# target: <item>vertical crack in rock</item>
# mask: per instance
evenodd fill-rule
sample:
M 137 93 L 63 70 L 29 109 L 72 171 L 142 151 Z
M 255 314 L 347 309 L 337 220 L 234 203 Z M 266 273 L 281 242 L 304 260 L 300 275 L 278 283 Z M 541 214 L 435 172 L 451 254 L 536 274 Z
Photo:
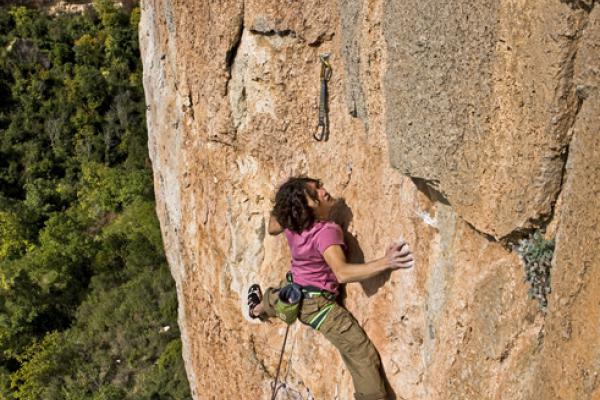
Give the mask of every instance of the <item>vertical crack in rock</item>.
M 236 123 L 236 110 L 242 107 L 245 111 L 245 89 L 242 85 L 242 91 L 235 102 L 231 102 L 232 94 L 232 86 L 235 86 L 234 81 L 236 59 L 238 58 L 238 52 L 242 42 L 242 38 L 245 32 L 244 23 L 244 11 L 242 7 L 241 15 L 232 40 L 231 45 L 225 52 L 225 67 L 227 71 L 227 75 L 225 83 L 224 98 L 229 97 L 228 118 L 231 121 L 228 130 L 231 129 L 231 138 L 227 140 L 221 140 L 217 137 L 212 137 L 211 141 L 228 146 L 234 146 L 233 142 L 237 139 L 238 130 L 240 123 Z
M 575 9 L 582 9 L 586 11 L 586 15 L 582 23 L 575 36 L 574 42 L 574 51 L 569 68 L 571 88 L 570 89 L 573 93 L 577 103 L 576 109 L 569 123 L 568 130 L 568 140 L 562 149 L 561 156 L 563 162 L 561 174 L 560 186 L 557 196 L 558 200 L 563 190 L 568 177 L 569 159 L 570 148 L 575 136 L 574 130 L 578 120 L 578 116 L 583 107 L 587 97 L 591 95 L 592 87 L 577 82 L 577 77 L 575 71 L 575 65 L 577 61 L 583 35 L 589 22 L 589 15 L 595 5 L 593 0 L 589 2 L 579 1 L 563 1 Z M 584 263 L 579 282 L 579 286 L 576 290 L 577 295 L 583 286 L 583 277 L 587 272 L 589 265 Z M 556 203 L 554 203 L 549 221 L 554 220 L 556 209 Z M 573 296 L 570 296 L 563 307 L 571 303 Z M 555 252 L 552 262 L 554 266 L 558 252 Z M 560 229 L 557 225 L 555 229 Z
M 556 210 L 556 205 L 566 179 L 570 144 L 573 138 L 573 130 L 583 103 L 587 95 L 587 91 L 584 87 L 576 86 L 575 65 L 582 35 L 588 23 L 589 13 L 593 7 L 594 0 L 589 3 L 589 9 L 579 4 L 584 1 L 574 1 L 562 0 L 575 8 L 580 8 L 585 10 L 587 14 L 569 40 L 568 50 L 565 57 L 566 61 L 561 78 L 560 89 L 556 96 L 556 103 L 562 102 L 566 103 L 567 112 L 553 116 L 551 122 L 556 128 L 551 130 L 550 135 L 562 138 L 559 148 L 555 150 L 555 157 L 560 159 L 560 167 L 559 180 L 556 192 L 552 199 L 550 213 L 531 220 L 531 227 L 527 229 L 517 230 L 508 235 L 505 239 L 512 238 L 512 240 L 525 237 L 540 228 L 545 230 L 549 223 L 553 220 Z
M 557 75 L 558 81 L 552 105 L 553 113 L 547 126 L 547 137 L 555 138 L 557 143 L 551 144 L 541 163 L 541 170 L 533 184 L 543 186 L 554 186 L 555 190 L 539 192 L 538 197 L 548 197 L 550 203 L 547 212 L 530 217 L 524 227 L 517 228 L 497 239 L 511 249 L 515 243 L 539 229 L 545 230 L 554 217 L 556 204 L 560 195 L 565 178 L 570 143 L 572 139 L 574 126 L 581 107 L 582 99 L 575 86 L 575 74 L 574 70 L 581 37 L 587 23 L 588 15 L 578 23 L 574 23 L 573 31 L 556 33 L 550 36 L 556 41 L 564 41 L 564 50 L 559 64 L 563 66 Z M 580 1 L 562 0 L 562 2 L 570 4 L 573 9 L 587 9 L 579 5 Z M 535 198 L 541 204 L 545 202 L 542 198 Z M 593 6 L 593 0 L 590 4 L 590 11 Z
M 274 377 L 269 371 L 266 365 L 264 360 L 260 358 L 256 346 L 254 335 L 250 335 L 250 359 L 253 364 L 257 365 L 261 372 L 269 379 L 273 379 Z
M 361 25 L 363 13 L 362 10 L 363 2 L 356 0 L 343 0 L 340 4 L 341 23 L 342 33 L 342 46 L 341 50 L 344 61 L 344 65 L 346 77 L 345 81 L 346 101 L 349 114 L 355 118 L 359 118 L 363 121 L 366 132 L 368 132 L 368 119 L 367 110 L 360 72 L 361 61 L 360 57 L 361 51 L 360 45 L 361 39 Z
M 598 70 L 600 56 L 598 45 L 600 37 L 600 10 L 594 7 L 593 12 L 586 14 L 578 45 L 574 71 L 574 90 L 580 103 L 574 123 L 568 149 L 566 167 L 563 171 L 560 202 L 555 218 L 556 224 L 556 246 L 553 260 L 551 310 L 547 320 L 547 337 L 541 356 L 540 368 L 535 377 L 543 389 L 538 393 L 538 398 L 557 398 L 559 393 L 565 398 L 589 399 L 598 394 L 598 376 L 591 371 L 597 371 L 600 360 L 598 331 L 598 266 L 600 262 L 597 250 L 600 239 L 598 232 L 598 215 L 594 201 L 600 190 L 599 171 L 600 143 L 597 132 L 599 123 L 598 114 L 600 80 Z M 577 12 L 588 11 L 580 7 Z
M 226 85 L 226 94 L 229 87 L 229 81 L 232 76 L 232 71 L 235 59 L 238 51 L 241 44 L 244 28 L 243 18 L 241 18 L 240 23 L 237 28 L 232 45 L 226 52 L 225 57 L 225 62 L 228 73 L 228 79 Z
M 581 8 L 587 12 L 585 19 L 577 33 L 574 45 L 574 50 L 569 67 L 571 85 L 570 90 L 574 91 L 575 97 L 577 102 L 576 109 L 568 127 L 568 139 L 561 152 L 563 163 L 559 192 L 557 198 L 562 190 L 566 177 L 567 164 L 570 144 L 573 138 L 573 129 L 580 111 L 585 100 L 589 94 L 589 88 L 584 85 L 575 85 L 575 64 L 579 49 L 579 42 L 584 31 L 589 21 L 589 14 L 593 9 L 595 2 L 594 0 L 560 0 L 576 8 Z M 554 214 L 554 208 L 555 204 L 553 204 L 552 217 Z
M 238 52 L 249 32 L 241 25 L 234 45 L 228 53 L 227 62 L 228 71 L 227 94 L 229 101 L 231 116 L 236 135 L 246 118 L 248 109 L 247 101 L 246 74 L 248 67 L 248 58 L 244 53 L 243 57 L 238 56 Z

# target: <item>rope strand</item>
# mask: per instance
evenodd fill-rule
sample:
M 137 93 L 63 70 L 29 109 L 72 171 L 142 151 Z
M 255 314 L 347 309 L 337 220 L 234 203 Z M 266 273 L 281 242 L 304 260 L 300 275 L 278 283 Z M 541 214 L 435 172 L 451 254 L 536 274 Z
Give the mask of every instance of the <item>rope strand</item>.
M 277 385 L 281 366 L 285 349 L 287 339 L 290 327 L 288 323 L 286 330 L 283 342 L 279 360 L 276 374 L 275 379 L 273 386 L 273 390 L 271 400 L 275 400 L 276 398 L 277 393 L 278 389 Z

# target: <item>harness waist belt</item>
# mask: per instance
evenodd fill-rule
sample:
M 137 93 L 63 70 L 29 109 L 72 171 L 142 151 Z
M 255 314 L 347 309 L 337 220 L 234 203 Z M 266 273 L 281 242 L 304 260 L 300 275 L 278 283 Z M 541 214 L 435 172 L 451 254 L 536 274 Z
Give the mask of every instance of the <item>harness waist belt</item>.
M 310 298 L 321 296 L 329 300 L 331 300 L 335 299 L 336 295 L 336 294 L 320 288 L 312 286 L 305 286 L 301 289 L 305 297 Z
M 319 296 L 323 296 L 326 300 L 334 300 L 337 296 L 336 294 L 328 291 L 324 289 L 308 285 L 310 286 L 302 286 L 302 292 L 305 298 L 314 298 Z M 286 273 L 286 279 L 288 283 L 293 283 L 293 279 L 291 271 Z

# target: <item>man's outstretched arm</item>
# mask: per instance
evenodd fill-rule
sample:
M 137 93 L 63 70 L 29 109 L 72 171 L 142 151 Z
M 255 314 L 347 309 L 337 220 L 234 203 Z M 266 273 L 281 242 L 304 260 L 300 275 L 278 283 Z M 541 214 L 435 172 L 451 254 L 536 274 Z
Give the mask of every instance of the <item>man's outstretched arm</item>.
M 413 257 L 406 242 L 399 242 L 392 245 L 387 251 L 385 256 L 379 259 L 363 264 L 358 264 L 348 263 L 340 245 L 331 245 L 323 253 L 324 259 L 331 268 L 340 283 L 358 282 L 372 277 L 386 270 L 393 270 L 403 268 L 409 268 L 413 266 Z

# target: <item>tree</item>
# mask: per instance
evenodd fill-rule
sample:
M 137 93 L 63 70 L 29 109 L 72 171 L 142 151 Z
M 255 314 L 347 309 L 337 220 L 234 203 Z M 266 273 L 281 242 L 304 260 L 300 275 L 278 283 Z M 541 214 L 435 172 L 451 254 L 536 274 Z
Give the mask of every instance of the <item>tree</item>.
M 128 14 L 108 0 L 96 0 L 96 14 L 48 16 L 37 10 L 15 7 L 0 16 L 0 151 L 0 398 L 29 399 L 190 399 L 180 351 L 181 347 L 176 321 L 177 302 L 174 284 L 167 268 L 154 202 L 145 128 L 145 110 L 137 36 L 139 8 Z

